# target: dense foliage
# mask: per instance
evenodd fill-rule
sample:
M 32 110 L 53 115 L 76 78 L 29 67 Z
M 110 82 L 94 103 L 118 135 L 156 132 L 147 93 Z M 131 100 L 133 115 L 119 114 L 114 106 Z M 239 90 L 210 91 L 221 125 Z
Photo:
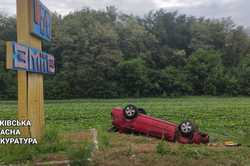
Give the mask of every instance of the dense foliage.
M 226 18 L 218 20 L 191 17 L 173 12 L 169 12 L 165 10 L 152 11 L 142 18 L 120 13 L 113 7 L 109 7 L 104 11 L 85 9 L 71 13 L 63 17 L 57 14 L 53 14 L 53 42 L 43 44 L 44 49 L 56 57 L 57 74 L 53 76 L 46 76 L 45 83 L 46 97 L 55 99 L 70 98 L 87 98 L 92 97 L 105 98 L 128 97 L 166 96 L 185 95 L 250 95 L 250 42 L 249 31 L 243 27 L 235 25 L 230 18 Z M 0 14 L 0 99 L 16 98 L 16 72 L 6 70 L 4 61 L 5 55 L 5 45 L 3 41 L 16 40 L 16 25 L 14 17 L 7 17 Z

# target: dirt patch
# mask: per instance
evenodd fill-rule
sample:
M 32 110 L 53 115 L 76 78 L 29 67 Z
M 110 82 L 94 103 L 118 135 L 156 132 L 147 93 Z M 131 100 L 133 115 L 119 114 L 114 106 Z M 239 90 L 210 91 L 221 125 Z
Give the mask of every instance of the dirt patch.
M 205 145 L 184 145 L 176 143 L 166 142 L 162 145 L 160 139 L 131 134 L 107 133 L 109 142 L 103 149 L 103 147 L 93 153 L 88 165 L 92 166 L 100 166 L 98 165 L 107 166 L 150 166 L 154 165 L 161 166 L 172 166 L 187 165 L 185 166 L 200 165 L 207 166 L 220 164 L 221 165 L 241 165 L 239 160 L 233 158 L 234 156 L 233 148 L 228 148 L 220 144 L 207 146 Z M 85 132 L 81 131 L 76 133 L 69 133 L 62 135 L 62 139 L 70 139 L 76 146 L 80 142 L 88 140 L 93 142 L 93 133 L 89 132 Z M 49 163 L 49 165 L 70 165 L 69 161 L 66 156 L 60 155 L 52 155 L 47 156 L 45 160 L 54 162 L 53 164 Z M 165 150 L 164 154 L 159 153 L 156 148 L 160 146 L 164 146 Z M 223 154 L 226 150 L 232 158 L 225 158 Z M 228 151 L 227 149 L 233 149 Z M 42 160 L 36 161 L 41 162 Z M 101 148 L 101 141 L 100 146 Z M 232 154 L 229 153 L 233 152 Z M 59 163 L 64 162 L 66 163 Z
M 92 142 L 93 140 L 93 133 L 89 130 L 85 131 L 83 131 L 71 133 L 67 133 L 61 134 L 58 136 L 64 140 L 68 141 L 68 140 L 74 143 L 83 142 L 83 141 Z
M 50 154 L 44 157 L 42 158 L 44 159 L 37 159 L 34 163 L 35 166 L 44 165 L 48 165 L 63 166 L 68 166 L 70 162 L 66 155 L 62 154 Z
M 166 153 L 162 154 L 157 151 L 157 147 L 161 146 L 161 140 L 154 138 L 141 136 L 115 133 L 110 134 L 110 146 L 100 150 L 96 152 L 92 159 L 91 166 L 100 166 L 98 165 L 107 166 L 125 166 L 129 165 L 134 166 L 150 166 L 154 165 L 161 166 L 176 166 L 183 165 L 187 166 L 200 165 L 206 166 L 215 165 L 243 165 L 239 159 L 234 157 L 236 152 L 234 148 L 229 148 L 222 145 L 224 144 L 219 144 L 215 146 L 197 145 L 185 145 L 176 143 L 166 142 L 165 141 L 163 145 Z M 229 154 L 226 158 L 224 154 L 226 152 Z
M 137 144 L 139 145 L 134 145 L 134 152 L 137 153 L 151 153 L 155 152 L 155 146 L 157 145 L 153 144 Z

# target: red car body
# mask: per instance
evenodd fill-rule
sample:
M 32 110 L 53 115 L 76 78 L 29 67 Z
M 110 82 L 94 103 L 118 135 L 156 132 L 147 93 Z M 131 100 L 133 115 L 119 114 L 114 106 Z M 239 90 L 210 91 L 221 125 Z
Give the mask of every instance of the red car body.
M 176 124 L 171 122 L 166 121 L 143 114 L 138 114 L 135 118 L 131 119 L 129 119 L 125 118 L 122 108 L 113 108 L 111 113 L 113 126 L 121 133 L 133 132 L 155 137 L 159 138 L 163 138 L 169 141 L 174 142 L 176 141 L 183 144 L 190 144 L 194 143 L 197 144 L 204 143 L 208 143 L 209 141 L 209 136 L 206 134 L 199 132 L 198 129 L 191 135 L 193 136 L 185 136 L 180 133 L 178 129 L 179 125 Z

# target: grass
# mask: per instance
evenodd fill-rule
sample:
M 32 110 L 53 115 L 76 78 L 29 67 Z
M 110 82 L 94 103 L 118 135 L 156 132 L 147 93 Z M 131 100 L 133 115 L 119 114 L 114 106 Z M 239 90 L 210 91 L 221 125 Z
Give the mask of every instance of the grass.
M 162 156 L 170 153 L 171 151 L 170 152 L 171 148 L 166 145 L 168 145 L 166 141 L 165 140 L 161 140 L 156 146 L 156 152 L 161 155 L 162 155 Z
M 111 127 L 111 120 L 110 116 L 111 108 L 118 106 L 124 106 L 129 103 L 134 104 L 145 109 L 149 115 L 179 123 L 183 120 L 190 119 L 196 123 L 202 131 L 208 132 L 212 140 L 216 142 L 222 142 L 226 140 L 231 140 L 242 143 L 242 147 L 238 148 L 213 148 L 205 146 L 187 145 L 173 145 L 170 143 L 161 143 L 161 140 L 154 140 L 156 144 L 152 144 L 154 150 L 148 154 L 141 154 L 135 159 L 131 159 L 132 165 L 148 162 L 148 163 L 161 165 L 161 162 L 166 163 L 171 161 L 177 165 L 190 163 L 190 165 L 195 164 L 199 161 L 205 165 L 228 165 L 232 164 L 241 165 L 246 165 L 250 163 L 250 98 L 242 97 L 231 98 L 221 97 L 184 97 L 180 98 L 156 98 L 134 99 L 94 100 L 96 99 L 82 100 L 72 100 L 46 101 L 45 107 L 46 125 L 46 130 L 56 129 L 56 132 L 62 133 L 82 130 L 88 128 L 98 128 L 100 134 L 99 138 L 100 146 L 100 151 L 105 153 L 98 154 L 99 156 L 92 165 L 105 165 L 105 161 L 113 158 L 114 166 L 116 159 L 130 161 L 128 154 L 135 152 L 133 148 L 145 144 L 151 144 L 152 140 L 148 142 L 148 138 L 137 136 L 114 134 L 106 133 L 105 129 Z M 53 152 L 62 153 L 68 148 L 67 144 L 59 142 L 53 132 L 48 134 L 43 144 L 48 145 L 40 149 L 31 148 L 30 152 L 22 149 L 22 146 L 16 148 L 16 152 L 11 153 L 6 146 L 0 146 L 0 164 L 2 160 L 6 162 L 25 160 L 31 160 L 40 155 Z M 0 101 L 0 119 L 14 119 L 16 115 L 17 103 L 13 101 Z M 117 157 L 120 152 L 123 158 Z M 72 152 L 75 157 L 77 150 Z M 120 139 L 125 137 L 125 140 Z

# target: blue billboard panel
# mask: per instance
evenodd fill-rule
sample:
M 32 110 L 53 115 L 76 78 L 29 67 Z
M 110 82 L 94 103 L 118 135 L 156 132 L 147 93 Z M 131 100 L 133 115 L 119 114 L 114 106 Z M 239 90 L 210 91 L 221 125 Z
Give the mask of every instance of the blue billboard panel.
M 54 74 L 55 72 L 55 61 L 54 56 L 51 55 L 34 48 L 31 48 L 24 45 L 13 42 L 12 43 L 12 54 L 11 52 L 12 57 L 13 65 L 11 69 L 16 70 L 22 70 L 30 72 L 48 74 Z
M 52 34 L 52 17 L 50 12 L 47 7 L 40 2 L 40 0 L 32 0 L 32 5 L 31 29 L 31 34 L 44 40 L 51 41 Z

